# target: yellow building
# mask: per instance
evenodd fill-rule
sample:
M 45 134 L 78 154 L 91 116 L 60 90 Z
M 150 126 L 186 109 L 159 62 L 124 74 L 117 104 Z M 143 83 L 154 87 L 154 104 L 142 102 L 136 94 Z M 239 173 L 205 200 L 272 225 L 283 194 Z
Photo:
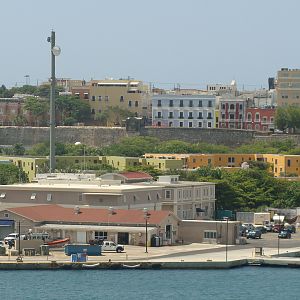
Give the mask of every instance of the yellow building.
M 263 154 L 264 163 L 265 162 L 269 163 L 271 165 L 271 169 L 275 177 L 283 177 L 296 176 L 300 176 L 300 155 L 292 155 L 272 154 Z
M 127 80 L 121 79 L 119 80 L 91 80 L 89 88 L 90 89 L 89 96 L 89 102 L 91 109 L 92 114 L 94 115 L 103 111 L 110 107 L 117 107 L 128 110 L 137 115 L 135 116 L 143 116 L 150 117 L 152 113 L 151 108 L 151 99 L 148 85 L 144 85 L 142 81 L 136 80 Z
M 140 161 L 142 165 L 146 165 L 154 167 L 154 168 L 162 171 L 177 170 L 183 169 L 183 162 L 181 159 L 167 158 L 156 158 L 152 157 L 154 158 L 141 158 Z

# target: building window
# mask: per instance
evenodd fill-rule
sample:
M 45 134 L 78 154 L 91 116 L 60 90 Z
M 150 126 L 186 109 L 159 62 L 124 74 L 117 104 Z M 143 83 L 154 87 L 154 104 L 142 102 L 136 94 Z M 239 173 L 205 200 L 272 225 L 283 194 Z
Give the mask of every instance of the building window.
M 169 100 L 169 107 L 173 107 L 174 105 L 173 100 Z
M 255 121 L 259 121 L 260 117 L 260 115 L 261 114 L 257 113 L 255 115 Z
M 222 109 L 225 110 L 225 104 L 222 104 Z
M 171 197 L 171 191 L 170 190 L 166 190 L 165 193 L 165 197 L 166 199 L 170 199 Z
M 212 101 L 210 99 L 208 102 L 208 107 L 212 107 Z
M 105 101 L 109 101 L 109 96 L 105 96 Z
M 234 104 L 230 104 L 230 110 L 234 110 L 235 108 L 234 109 Z
M 212 127 L 212 123 L 210 122 L 209 121 L 207 127 L 210 128 Z
M 184 118 L 184 113 L 182 112 L 179 113 L 179 118 L 182 119 Z
M 173 112 L 169 112 L 169 118 L 173 118 Z
M 189 112 L 188 117 L 189 119 L 193 119 L 193 112 Z
M 173 122 L 169 122 L 169 127 L 172 127 L 173 126 Z
M 157 122 L 157 126 L 160 127 L 161 126 L 161 122 L 159 122 L 161 121 Z
M 183 127 L 183 122 L 180 122 L 179 126 L 182 127 Z
M 202 128 L 202 122 L 198 122 L 198 127 L 201 128 Z
M 120 97 L 120 102 L 124 102 L 124 96 L 122 94 Z
M 198 107 L 202 107 L 203 106 L 202 101 L 203 100 L 199 100 L 198 105 Z
M 183 102 L 183 100 L 180 100 L 180 107 L 184 107 Z
M 157 106 L 160 107 L 161 107 L 161 100 L 158 100 L 157 102 Z
M 97 231 L 95 231 L 95 239 L 98 240 L 107 240 L 107 236 L 108 236 L 107 232 Z
M 92 101 L 95 101 L 95 96 L 92 96 Z
M 287 161 L 287 166 L 290 167 L 291 165 L 291 160 L 289 158 Z
M 212 119 L 212 114 L 213 113 L 209 112 L 208 113 L 207 119 Z
M 4 213 L 4 218 L 9 218 L 9 213 Z
M 128 106 L 131 107 L 132 107 L 132 101 L 130 99 L 128 102 Z
M 138 107 L 138 101 L 135 101 L 135 107 Z
M 100 96 L 102 95 L 98 96 L 98 100 L 101 101 L 102 101 L 102 96 Z
M 36 193 L 32 193 L 30 199 L 31 200 L 35 200 L 36 198 L 37 193 L 36 195 Z
M 239 106 L 240 111 L 241 110 L 243 109 L 243 105 L 241 103 Z
M 189 107 L 193 107 L 193 100 L 189 100 Z
M 204 238 L 207 239 L 216 239 L 217 237 L 217 232 L 215 231 L 204 231 Z
M 162 117 L 162 112 L 158 112 L 158 113 L 157 117 L 160 118 Z
M 203 114 L 204 113 L 200 112 L 198 114 L 198 119 L 203 119 Z
M 228 157 L 228 163 L 234 163 L 235 161 L 235 157 Z
M 47 200 L 49 203 L 52 199 L 52 194 L 47 194 Z
M 91 109 L 91 114 L 95 114 L 95 109 Z

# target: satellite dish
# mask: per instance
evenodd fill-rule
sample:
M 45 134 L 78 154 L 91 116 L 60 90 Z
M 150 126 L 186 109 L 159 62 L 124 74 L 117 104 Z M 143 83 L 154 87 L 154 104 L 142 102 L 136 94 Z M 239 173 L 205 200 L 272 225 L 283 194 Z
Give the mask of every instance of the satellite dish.
M 54 56 L 59 56 L 61 52 L 61 48 L 59 46 L 55 46 L 52 48 L 52 52 Z

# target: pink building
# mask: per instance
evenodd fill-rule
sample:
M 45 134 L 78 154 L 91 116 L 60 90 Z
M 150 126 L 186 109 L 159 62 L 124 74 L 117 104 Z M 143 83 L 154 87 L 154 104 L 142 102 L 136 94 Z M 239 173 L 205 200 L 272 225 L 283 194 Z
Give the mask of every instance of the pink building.
M 246 108 L 246 116 L 244 126 L 244 128 L 249 130 L 264 131 L 269 131 L 273 129 L 274 129 L 274 122 L 275 108 Z

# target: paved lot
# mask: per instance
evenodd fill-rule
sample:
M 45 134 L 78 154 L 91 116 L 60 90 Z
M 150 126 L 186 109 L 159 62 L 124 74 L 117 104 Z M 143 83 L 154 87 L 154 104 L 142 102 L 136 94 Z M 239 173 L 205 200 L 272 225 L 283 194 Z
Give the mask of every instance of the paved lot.
M 104 252 L 100 257 L 89 257 L 89 261 L 128 261 L 205 261 L 209 260 L 216 261 L 224 261 L 226 257 L 226 245 L 204 244 L 192 243 L 194 244 L 185 245 L 156 247 L 148 247 L 148 253 L 145 253 L 145 247 L 133 246 L 126 246 L 124 253 Z M 248 240 L 246 245 L 228 245 L 227 250 L 227 256 L 228 260 L 233 260 L 237 259 L 250 258 L 254 258 L 254 251 L 255 247 L 263 247 L 265 257 L 269 257 L 272 255 L 276 255 L 278 251 L 278 234 L 274 233 L 268 233 L 263 235 L 262 234 L 262 239 Z M 291 239 L 279 239 L 279 249 L 280 253 L 295 251 L 300 251 L 300 232 L 293 234 Z M 24 261 L 53 261 L 70 261 L 70 258 L 64 254 L 63 249 L 53 249 L 48 257 L 44 256 L 24 257 Z M 9 260 L 15 262 L 16 257 L 12 256 L 0 256 L 0 261 L 7 261 Z

